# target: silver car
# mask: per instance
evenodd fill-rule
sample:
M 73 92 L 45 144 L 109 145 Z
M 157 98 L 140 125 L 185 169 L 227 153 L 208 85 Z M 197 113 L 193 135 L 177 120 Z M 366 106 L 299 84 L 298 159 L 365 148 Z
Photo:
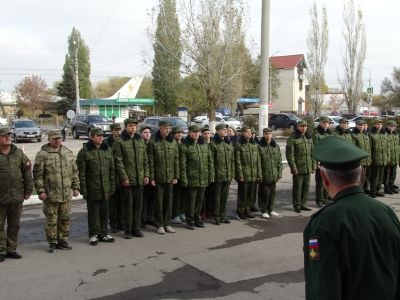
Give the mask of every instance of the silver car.
M 17 143 L 22 140 L 36 140 L 41 143 L 42 137 L 42 132 L 41 128 L 38 127 L 34 121 L 27 119 L 15 119 L 10 122 L 10 130 L 12 134 L 14 142 Z

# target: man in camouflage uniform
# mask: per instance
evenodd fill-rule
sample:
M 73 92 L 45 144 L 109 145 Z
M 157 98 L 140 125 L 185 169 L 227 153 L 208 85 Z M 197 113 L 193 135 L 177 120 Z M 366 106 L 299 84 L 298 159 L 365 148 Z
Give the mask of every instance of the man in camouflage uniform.
M 211 183 L 206 189 L 205 191 L 202 208 L 201 215 L 201 219 L 204 220 L 212 216 L 213 208 L 213 196 L 212 198 L 213 190 L 213 183 Z M 205 126 L 201 131 L 201 136 L 205 142 L 206 144 L 210 146 L 211 140 L 211 132 L 208 126 Z
M 48 253 L 54 253 L 56 249 L 67 250 L 72 250 L 68 243 L 71 208 L 71 202 L 72 196 L 79 196 L 79 184 L 78 171 L 73 152 L 63 145 L 61 140 L 62 136 L 60 130 L 50 130 L 48 134 L 49 143 L 42 146 L 41 150 L 36 155 L 33 171 L 34 184 L 40 200 L 43 200 L 43 211 L 46 217 L 46 234 L 49 245 Z
M 349 142 L 352 143 L 352 137 L 351 132 L 349 129 L 349 122 L 346 118 L 342 118 L 339 120 L 339 124 L 335 129 L 337 130 L 333 133 L 336 137 L 337 136 L 344 139 Z
M 214 136 L 210 145 L 211 151 L 213 156 L 214 166 L 215 181 L 213 185 L 214 186 L 212 198 L 213 202 L 213 217 L 216 225 L 223 223 L 230 223 L 226 216 L 226 206 L 229 194 L 229 186 L 235 175 L 235 164 L 233 147 L 231 142 L 227 137 L 227 127 L 222 123 L 215 126 L 216 133 Z
M 109 206 L 109 223 L 111 228 L 111 232 L 115 233 L 116 232 L 123 229 L 123 222 L 122 213 L 123 209 L 122 204 L 121 194 L 119 186 L 117 183 L 117 179 L 115 175 L 116 185 L 115 183 L 116 188 L 111 198 L 108 202 Z M 114 123 L 110 125 L 111 135 L 107 137 L 106 142 L 111 149 L 115 141 L 120 138 L 121 126 L 119 123 Z
M 20 219 L 23 201 L 29 199 L 33 188 L 33 184 L 31 170 L 31 163 L 24 153 L 12 143 L 12 134 L 8 127 L 0 127 L 0 183 L 1 187 L 0 200 L 0 262 L 3 262 L 6 257 L 17 259 L 23 258 L 20 254 L 16 252 L 18 241 L 18 234 L 20 226 Z M 7 222 L 7 231 L 4 230 Z
M 112 196 L 116 186 L 114 163 L 112 152 L 107 143 L 103 139 L 103 129 L 95 128 L 90 130 L 90 141 L 84 144 L 82 149 L 78 152 L 77 163 L 79 172 L 80 188 L 81 193 L 87 202 L 88 217 L 89 237 L 89 244 L 95 246 L 99 241 L 113 243 L 115 238 L 108 234 L 108 203 Z
M 254 218 L 250 211 L 250 209 L 254 196 L 253 194 L 255 190 L 254 185 L 261 180 L 261 164 L 258 146 L 251 137 L 251 127 L 244 125 L 241 130 L 241 135 L 234 149 L 235 161 L 235 172 L 236 174 L 235 178 L 238 183 L 238 191 L 237 208 L 238 218 L 242 221 L 246 220 L 246 218 Z
M 381 186 L 383 182 L 384 170 L 388 163 L 388 156 L 391 151 L 388 144 L 387 135 L 383 127 L 383 120 L 377 119 L 369 134 L 371 145 L 371 156 L 372 160 L 371 164 L 371 168 L 370 197 L 376 198 L 377 196 L 384 197 L 384 193 L 380 191 Z
M 140 135 L 136 133 L 137 127 L 137 121 L 129 118 L 124 120 L 125 128 L 121 134 L 121 138 L 114 143 L 113 150 L 116 172 L 120 186 L 124 205 L 124 238 L 129 240 L 132 236 L 139 237 L 143 237 L 143 233 L 140 231 L 141 225 L 141 219 L 143 195 L 143 186 L 149 184 L 149 167 L 148 162 L 147 147 Z
M 297 128 L 287 141 L 286 150 L 286 155 L 289 166 L 293 175 L 293 182 L 292 193 L 293 205 L 295 212 L 300 213 L 301 210 L 310 211 L 311 209 L 306 206 L 309 189 L 310 178 L 310 174 L 314 173 L 316 165 L 312 157 L 314 146 L 311 136 L 307 133 L 308 126 L 307 122 L 303 120 L 298 123 Z
M 171 124 L 168 121 L 162 120 L 159 123 L 159 129 L 156 133 L 154 139 L 149 142 L 148 148 L 150 175 L 150 181 L 152 186 L 155 186 L 156 192 L 154 211 L 154 216 L 158 234 L 175 233 L 175 231 L 171 226 L 172 207 L 173 185 L 176 185 L 179 177 L 179 153 L 178 146 L 170 132 L 171 128 Z
M 352 133 L 352 140 L 355 145 L 363 150 L 369 155 L 360 161 L 360 165 L 362 166 L 363 171 L 361 177 L 360 184 L 363 189 L 365 193 L 370 194 L 370 174 L 371 168 L 370 170 L 371 160 L 371 148 L 370 139 L 367 131 L 366 130 L 366 121 L 361 119 L 356 121 L 356 127 Z
M 319 124 L 315 129 L 312 138 L 314 145 L 316 145 L 319 141 L 328 136 L 332 134 L 331 130 L 329 128 L 330 122 L 329 118 L 325 117 L 326 116 L 321 116 L 319 120 Z M 315 190 L 316 200 L 316 204 L 318 207 L 322 207 L 326 204 L 327 198 L 327 194 L 325 189 L 324 188 L 321 175 L 319 169 L 318 164 L 317 167 L 315 174 L 315 178 L 316 186 Z
M 202 137 L 200 137 L 200 129 L 195 125 L 191 125 L 189 128 L 189 135 L 181 146 L 180 149 L 180 175 L 181 185 L 186 188 L 187 200 L 186 208 L 187 208 L 186 218 L 187 226 L 186 224 L 187 229 L 193 230 L 197 227 L 204 227 L 204 225 L 200 218 L 200 213 L 203 201 L 205 189 L 214 179 L 214 170 L 211 150 Z
M 262 180 L 259 185 L 258 196 L 258 204 L 263 218 L 268 218 L 271 216 L 280 216 L 273 209 L 276 191 L 276 184 L 282 177 L 282 172 L 283 168 L 280 147 L 272 137 L 272 130 L 269 128 L 263 128 L 263 136 L 259 142 L 259 146 L 261 162 Z
M 173 194 L 172 217 L 172 221 L 170 221 L 174 224 L 180 224 L 185 221 L 185 202 L 183 201 L 183 197 L 184 189 L 181 185 L 180 181 L 178 178 L 178 183 L 173 186 Z M 178 125 L 172 127 L 172 134 L 174 138 L 174 139 L 178 146 L 178 151 L 182 144 L 183 138 L 183 132 L 182 128 Z
M 385 187 L 384 192 L 387 194 L 397 194 L 400 192 L 394 187 L 394 183 L 396 178 L 397 166 L 399 162 L 399 137 L 396 132 L 397 124 L 395 120 L 389 120 L 386 125 L 385 131 L 387 135 L 388 147 L 391 150 L 388 154 L 388 164 L 384 171 L 384 185 Z

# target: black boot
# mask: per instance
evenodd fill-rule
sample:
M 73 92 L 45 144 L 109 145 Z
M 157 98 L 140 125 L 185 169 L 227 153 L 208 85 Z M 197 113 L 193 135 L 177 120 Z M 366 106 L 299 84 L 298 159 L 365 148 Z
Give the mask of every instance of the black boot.
M 392 190 L 388 187 L 390 186 L 385 184 L 384 187 L 384 193 L 387 194 L 393 194 Z

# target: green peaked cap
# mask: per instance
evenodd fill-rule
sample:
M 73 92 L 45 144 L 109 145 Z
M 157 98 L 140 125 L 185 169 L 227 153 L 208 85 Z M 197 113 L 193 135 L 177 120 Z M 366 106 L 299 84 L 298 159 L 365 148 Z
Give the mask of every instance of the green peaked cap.
M 313 155 L 315 160 L 319 161 L 321 165 L 329 169 L 338 170 L 350 170 L 356 168 L 360 165 L 360 160 L 368 156 L 368 153 L 349 142 L 341 138 L 334 136 L 330 136 L 321 140 L 316 144 Z

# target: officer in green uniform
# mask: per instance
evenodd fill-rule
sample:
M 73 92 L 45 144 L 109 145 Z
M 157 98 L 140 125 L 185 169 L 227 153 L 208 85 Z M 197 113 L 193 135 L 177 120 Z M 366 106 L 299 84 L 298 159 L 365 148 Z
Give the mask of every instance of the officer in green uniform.
M 319 120 L 319 124 L 315 129 L 312 137 L 314 145 L 315 145 L 321 140 L 332 134 L 331 130 L 329 129 L 330 121 L 326 116 L 321 116 Z M 327 195 L 325 190 L 324 189 L 321 176 L 320 174 L 318 164 L 317 167 L 315 174 L 315 181 L 316 185 L 315 189 L 316 201 L 316 206 L 321 207 L 326 204 L 327 199 Z
M 142 202 L 143 192 L 143 186 L 149 184 L 149 167 L 148 162 L 147 147 L 140 135 L 136 133 L 137 127 L 137 121 L 130 118 L 124 119 L 125 128 L 121 134 L 121 138 L 114 143 L 113 150 L 116 172 L 121 189 L 124 206 L 124 238 L 129 240 L 132 236 L 139 237 L 143 237 L 143 233 L 140 231 L 141 225 Z
M 213 212 L 213 196 L 212 198 L 214 184 L 212 182 L 206 189 L 204 194 L 203 205 L 202 204 L 201 219 L 203 220 L 207 219 L 211 217 Z M 210 146 L 211 140 L 211 132 L 208 126 L 205 126 L 201 131 L 201 136 L 204 140 L 206 144 Z
M 373 300 L 380 299 L 391 300 L 400 299 L 400 223 L 392 209 L 386 205 L 366 195 L 359 185 L 361 173 L 360 160 L 369 156 L 366 152 L 342 139 L 332 136 L 321 141 L 315 146 L 314 157 L 320 164 L 322 178 L 327 191 L 333 202 L 322 209 L 312 216 L 304 231 L 304 263 L 306 300 L 342 299 Z
M 332 134 L 334 135 L 344 139 L 348 141 L 348 142 L 352 142 L 352 138 L 350 129 L 349 128 L 349 121 L 345 118 L 341 118 L 339 121 L 339 125 L 335 127 L 336 131 Z
M 386 125 L 385 129 L 387 136 L 388 148 L 390 151 L 388 154 L 388 164 L 385 168 L 384 173 L 384 188 L 385 186 L 384 192 L 387 194 L 397 194 L 400 192 L 394 186 L 395 178 L 396 180 L 397 167 L 399 160 L 400 151 L 399 146 L 399 137 L 396 131 L 397 124 L 395 120 L 389 120 Z
M 152 186 L 155 186 L 156 191 L 155 196 L 154 208 L 155 226 L 156 224 L 158 234 L 175 233 L 175 231 L 171 226 L 172 207 L 173 189 L 173 185 L 176 185 L 179 177 L 179 153 L 178 146 L 171 133 L 171 125 L 168 121 L 162 120 L 159 123 L 159 129 L 156 133 L 154 138 L 148 143 L 148 148 L 150 175 L 150 181 Z
M 391 150 L 390 149 L 388 144 L 387 135 L 383 127 L 383 121 L 378 118 L 375 122 L 374 127 L 370 131 L 369 135 L 371 146 L 371 159 L 372 157 L 371 166 L 370 194 L 371 197 L 384 197 L 384 193 L 380 191 L 381 186 L 383 183 L 384 170 L 388 163 L 388 157 Z
M 181 185 L 179 178 L 177 184 L 173 186 L 173 194 L 172 217 L 172 221 L 170 221 L 174 224 L 180 224 L 185 221 L 185 208 L 183 198 L 184 189 Z M 174 138 L 174 139 L 178 146 L 178 151 L 182 144 L 183 138 L 183 130 L 181 126 L 177 125 L 172 127 L 172 134 Z
M 234 150 L 231 142 L 227 137 L 227 127 L 222 123 L 215 127 L 216 132 L 210 145 L 211 151 L 213 156 L 215 179 L 212 197 L 213 203 L 213 216 L 215 224 L 218 225 L 221 223 L 230 223 L 226 216 L 226 206 L 229 194 L 229 190 L 230 184 L 234 177 L 235 169 Z
M 214 171 L 212 155 L 209 147 L 200 135 L 200 128 L 196 125 L 191 125 L 189 128 L 189 135 L 181 146 L 180 149 L 180 175 L 181 185 L 186 188 L 187 200 L 186 206 L 187 210 L 186 217 L 187 229 L 193 230 L 197 227 L 204 227 L 204 225 L 200 218 L 200 213 L 202 206 L 205 190 L 208 185 L 214 180 Z
M 271 216 L 279 216 L 279 214 L 273 210 L 276 191 L 276 184 L 281 177 L 282 179 L 282 172 L 283 168 L 280 148 L 272 136 L 272 130 L 269 128 L 263 128 L 263 136 L 259 142 L 259 146 L 261 162 L 262 176 L 262 182 L 259 183 L 258 194 L 258 205 L 262 214 L 262 217 L 267 219 Z
M 260 154 L 259 152 L 258 145 L 251 137 L 251 128 L 246 125 L 241 128 L 241 135 L 234 148 L 235 162 L 235 172 L 236 174 L 235 179 L 238 183 L 237 206 L 238 219 L 243 221 L 247 218 L 254 218 L 254 215 L 250 212 L 251 205 L 253 201 L 256 183 L 262 179 Z
M 298 122 L 297 128 L 289 138 L 286 147 L 286 157 L 293 176 L 292 199 L 295 212 L 300 213 L 301 210 L 310 211 L 311 209 L 306 206 L 308 196 L 310 180 L 310 174 L 314 173 L 316 165 L 312 157 L 314 147 L 312 138 L 307 131 L 308 127 L 307 121 L 303 120 Z
M 18 241 L 18 234 L 20 226 L 20 219 L 23 201 L 29 199 L 33 189 L 33 183 L 31 169 L 31 163 L 24 153 L 12 143 L 12 134 L 8 127 L 0 127 L 0 183 L 1 187 L 0 200 L 0 262 L 3 262 L 6 257 L 17 259 L 23 258 L 20 254 L 16 252 Z M 4 230 L 7 222 L 7 231 Z
M 77 158 L 77 164 L 79 172 L 80 188 L 81 193 L 87 202 L 89 235 L 89 244 L 93 246 L 97 245 L 98 241 L 111 243 L 114 242 L 114 238 L 108 234 L 108 204 L 114 192 L 116 184 L 115 177 L 115 170 L 113 156 L 110 148 L 103 138 L 103 130 L 99 128 L 95 128 L 90 130 L 89 138 L 89 142 L 85 143 L 79 152 Z
M 41 150 L 37 153 L 33 169 L 33 175 L 35 188 L 38 194 L 39 199 L 43 201 L 43 211 L 46 217 L 46 235 L 49 246 L 48 253 L 54 253 L 57 249 L 66 250 L 70 250 L 73 248 L 68 244 L 71 210 L 71 204 L 72 196 L 79 196 L 79 179 L 77 167 L 73 152 L 62 144 L 62 135 L 60 130 L 50 130 L 48 134 L 49 143 L 42 146 Z
M 356 128 L 353 129 L 352 134 L 352 141 L 354 145 L 355 145 L 369 154 L 366 158 L 363 158 L 360 162 L 363 170 L 361 179 L 360 184 L 363 188 L 365 193 L 370 194 L 370 176 L 371 154 L 371 148 L 370 141 L 368 133 L 366 129 L 366 121 L 361 119 L 356 121 Z

